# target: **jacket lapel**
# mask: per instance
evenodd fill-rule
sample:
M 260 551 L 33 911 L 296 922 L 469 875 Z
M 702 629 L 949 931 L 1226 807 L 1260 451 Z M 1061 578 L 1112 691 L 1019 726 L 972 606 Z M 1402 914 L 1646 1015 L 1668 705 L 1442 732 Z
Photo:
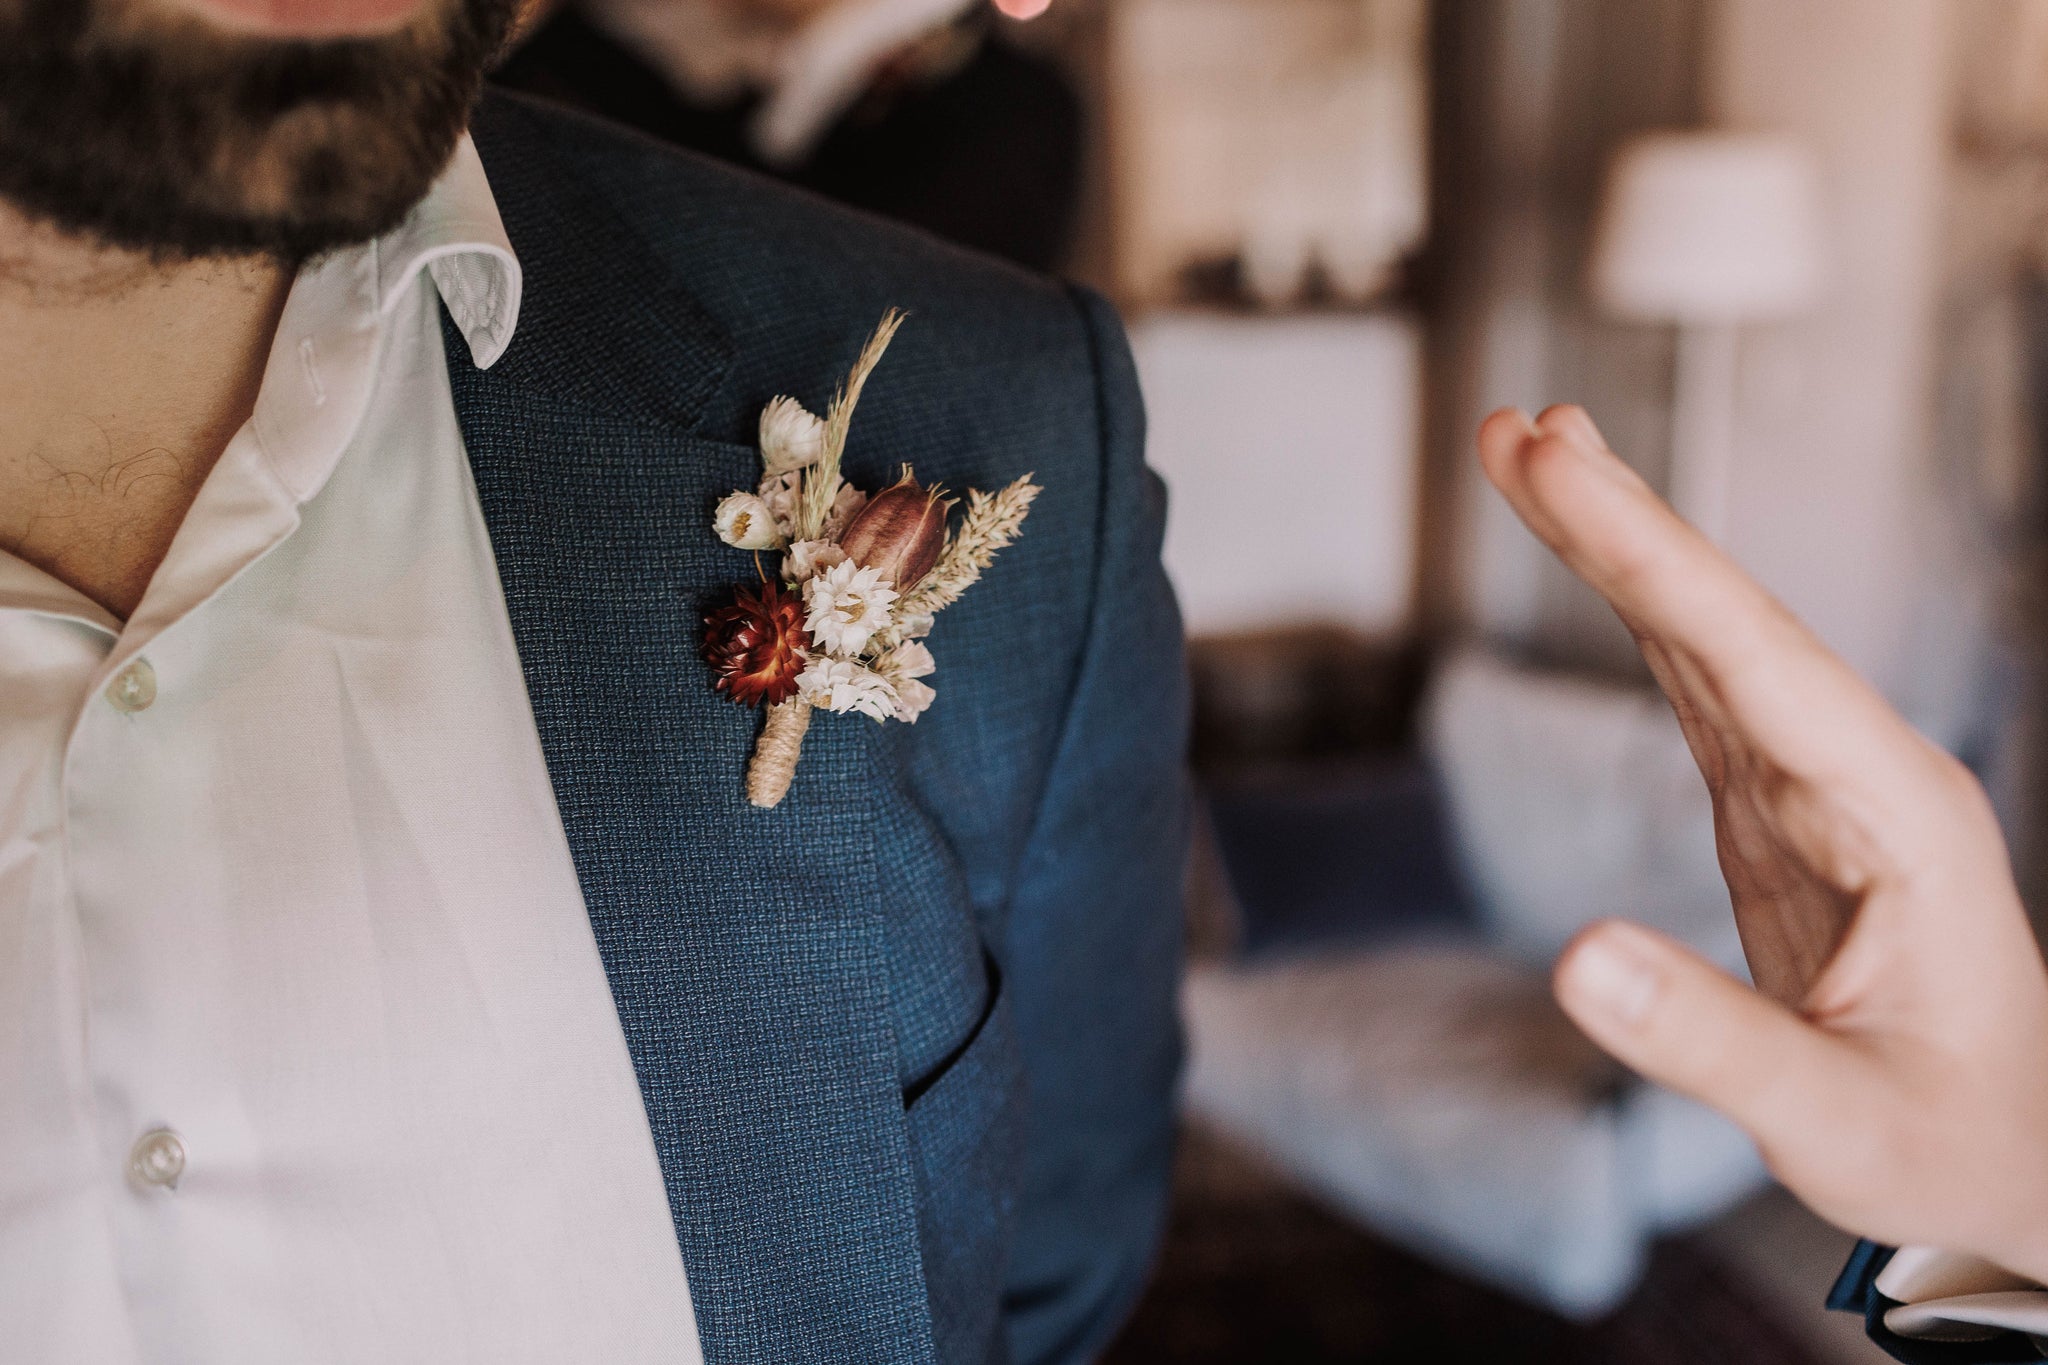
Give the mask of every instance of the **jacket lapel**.
M 773 813 L 744 804 L 742 773 L 760 717 L 718 697 L 697 651 L 702 613 L 753 569 L 708 530 L 718 497 L 758 477 L 752 450 L 697 438 L 688 429 L 731 363 L 723 332 L 587 194 L 518 106 L 487 100 L 473 128 L 527 283 L 518 336 L 495 368 L 479 372 L 448 325 L 451 382 L 550 774 L 659 1152 L 708 1362 L 933 1360 L 892 1027 L 866 773 L 871 725 L 816 724 L 789 798 Z

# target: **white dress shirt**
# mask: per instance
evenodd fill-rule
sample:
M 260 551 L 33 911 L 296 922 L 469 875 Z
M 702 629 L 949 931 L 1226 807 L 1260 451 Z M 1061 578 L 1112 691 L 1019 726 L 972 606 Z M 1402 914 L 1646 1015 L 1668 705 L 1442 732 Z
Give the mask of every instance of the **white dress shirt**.
M 695 1362 L 701 1360 L 688 1290 L 647 1118 L 552 795 L 450 393 L 436 292 L 486 366 L 510 343 L 522 283 L 475 150 L 466 141 L 430 196 L 393 235 L 307 266 L 291 289 L 253 415 L 214 468 L 139 608 L 125 624 L 19 558 L 0 554 L 0 1358 L 43 1365 L 535 1362 Z

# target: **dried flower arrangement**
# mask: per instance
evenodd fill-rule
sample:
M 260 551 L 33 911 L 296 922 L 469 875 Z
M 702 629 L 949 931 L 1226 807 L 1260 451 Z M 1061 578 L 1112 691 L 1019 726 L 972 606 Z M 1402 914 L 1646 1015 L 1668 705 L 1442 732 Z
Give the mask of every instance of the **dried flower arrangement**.
M 748 799 L 757 807 L 772 808 L 786 796 L 814 709 L 914 723 L 933 702 L 935 661 L 924 643 L 938 612 L 955 602 L 1016 536 L 1040 488 L 1025 475 L 994 495 L 971 489 L 968 509 L 957 530 L 947 531 L 954 502 L 940 488 L 922 488 L 906 464 L 899 482 L 871 497 L 846 482 L 839 471 L 853 413 L 862 390 L 903 320 L 891 309 L 865 347 L 822 420 L 786 396 L 765 406 L 758 427 L 764 477 L 756 490 L 732 492 L 716 509 L 713 529 L 726 544 L 756 553 L 782 551 L 780 574 L 737 589 L 732 603 L 707 614 L 704 650 L 717 688 L 737 703 L 768 708 L 747 776 Z

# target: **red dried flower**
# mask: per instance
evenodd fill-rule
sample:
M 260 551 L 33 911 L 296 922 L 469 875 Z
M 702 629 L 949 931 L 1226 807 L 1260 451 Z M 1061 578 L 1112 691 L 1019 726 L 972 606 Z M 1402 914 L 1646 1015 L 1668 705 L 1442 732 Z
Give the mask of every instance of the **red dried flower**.
M 776 705 L 796 694 L 798 678 L 805 667 L 810 640 L 804 625 L 805 611 L 800 599 L 772 580 L 759 588 L 739 587 L 732 605 L 707 613 L 703 653 L 715 672 L 714 686 L 735 701 L 751 706 Z

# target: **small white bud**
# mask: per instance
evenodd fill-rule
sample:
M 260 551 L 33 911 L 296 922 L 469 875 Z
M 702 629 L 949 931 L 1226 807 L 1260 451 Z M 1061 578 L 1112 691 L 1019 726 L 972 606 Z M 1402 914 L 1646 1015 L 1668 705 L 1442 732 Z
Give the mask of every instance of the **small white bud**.
M 794 583 L 806 582 L 821 572 L 835 568 L 847 559 L 845 551 L 836 544 L 823 540 L 803 540 L 789 545 L 783 573 L 784 580 Z
M 714 528 L 721 539 L 729 545 L 746 550 L 766 550 L 780 548 L 785 540 L 767 503 L 759 495 L 742 491 L 731 494 L 719 504 L 714 517 Z
M 793 471 L 780 475 L 770 475 L 764 478 L 757 491 L 767 505 L 780 533 L 787 539 L 794 537 L 802 490 L 803 475 L 801 471 Z
M 759 424 L 759 444 L 766 474 L 773 476 L 807 468 L 816 463 L 824 453 L 825 424 L 793 398 L 781 396 L 772 400 L 762 411 Z
M 893 713 L 895 719 L 912 724 L 927 710 L 935 699 L 936 694 L 933 688 L 921 681 L 913 678 L 903 678 L 892 684 L 897 698 Z
M 894 718 L 913 724 L 935 699 L 934 689 L 920 680 L 934 673 L 937 666 L 928 648 L 918 641 L 908 639 L 874 661 L 873 670 L 889 683 L 895 694 Z
M 928 647 L 917 641 L 911 640 L 898 645 L 875 662 L 875 670 L 890 680 L 923 678 L 935 672 L 936 662 Z
M 867 494 L 842 480 L 835 493 L 832 506 L 828 513 L 823 530 L 824 537 L 836 541 L 870 501 Z

